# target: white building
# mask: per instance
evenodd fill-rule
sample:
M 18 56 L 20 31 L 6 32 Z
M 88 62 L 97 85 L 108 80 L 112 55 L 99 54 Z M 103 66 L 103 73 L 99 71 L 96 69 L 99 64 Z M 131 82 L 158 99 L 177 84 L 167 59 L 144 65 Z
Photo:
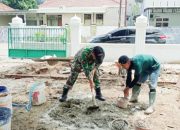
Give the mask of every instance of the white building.
M 81 18 L 83 26 L 84 25 L 93 25 L 93 24 L 97 25 L 112 26 L 116 26 L 118 25 L 119 17 L 119 2 L 116 0 L 72 0 L 46 0 L 44 3 L 39 6 L 39 9 L 35 10 L 37 14 L 33 15 L 28 15 L 26 21 L 27 19 L 27 25 L 31 24 L 36 22 L 38 24 L 36 25 L 45 24 L 49 26 L 64 26 L 65 24 L 69 24 L 70 18 L 76 15 Z M 125 18 L 122 20 L 123 16 L 121 19 L 123 22 Z
M 144 0 L 144 9 L 145 13 L 147 16 L 149 20 L 149 24 L 153 26 L 160 27 L 167 27 L 180 26 L 179 20 L 180 18 L 180 0 Z

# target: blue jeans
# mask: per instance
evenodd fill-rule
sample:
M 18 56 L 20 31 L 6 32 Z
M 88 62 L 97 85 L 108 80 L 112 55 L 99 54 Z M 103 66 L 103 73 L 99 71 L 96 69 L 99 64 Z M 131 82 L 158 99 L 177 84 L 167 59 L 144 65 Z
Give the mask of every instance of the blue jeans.
M 160 73 L 160 66 L 158 69 L 154 71 L 150 74 L 145 73 L 147 74 L 142 74 L 140 77 L 139 81 L 138 82 L 139 84 L 144 83 L 149 77 L 149 88 L 152 89 L 156 89 L 159 75 Z

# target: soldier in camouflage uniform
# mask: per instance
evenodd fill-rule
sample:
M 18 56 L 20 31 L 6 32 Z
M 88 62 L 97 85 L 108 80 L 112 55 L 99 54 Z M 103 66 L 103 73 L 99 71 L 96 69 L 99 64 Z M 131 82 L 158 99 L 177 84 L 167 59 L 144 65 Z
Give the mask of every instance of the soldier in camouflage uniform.
M 80 72 L 84 72 L 86 76 L 89 81 L 91 89 L 94 87 L 95 87 L 96 95 L 96 99 L 98 99 L 102 101 L 105 101 L 101 93 L 99 77 L 98 76 L 98 67 L 102 64 L 105 54 L 103 49 L 99 46 L 94 46 L 96 47 L 88 47 L 80 49 L 75 56 L 73 61 L 71 65 L 71 73 L 66 83 L 63 88 L 63 92 L 62 97 L 58 100 L 61 102 L 62 102 L 66 101 L 68 92 L 70 88 L 72 88 Z

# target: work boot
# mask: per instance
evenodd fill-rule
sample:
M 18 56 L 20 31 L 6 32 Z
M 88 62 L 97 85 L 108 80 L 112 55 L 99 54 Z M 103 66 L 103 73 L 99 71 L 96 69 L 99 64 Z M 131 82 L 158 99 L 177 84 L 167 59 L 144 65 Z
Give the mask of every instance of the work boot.
M 129 102 L 136 103 L 138 102 L 138 97 L 141 89 L 140 85 L 141 86 L 140 84 L 136 84 L 132 89 L 132 95 Z
M 96 93 L 96 99 L 100 100 L 101 101 L 105 101 L 105 98 L 102 96 L 100 87 L 99 87 L 95 89 Z
M 62 102 L 66 101 L 68 92 L 69 90 L 69 88 L 65 88 L 64 86 L 63 91 L 63 93 L 61 99 L 60 97 L 59 101 Z
M 156 96 L 156 92 L 149 92 L 149 107 L 145 110 L 145 114 L 150 114 L 154 112 L 154 104 Z

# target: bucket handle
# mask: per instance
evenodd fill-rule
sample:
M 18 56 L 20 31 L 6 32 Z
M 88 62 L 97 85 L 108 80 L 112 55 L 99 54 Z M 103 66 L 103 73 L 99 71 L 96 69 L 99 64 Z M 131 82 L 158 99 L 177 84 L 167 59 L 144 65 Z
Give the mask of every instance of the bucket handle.
M 28 104 L 24 104 L 12 103 L 12 106 L 15 107 L 23 107 L 28 111 L 30 111 L 32 107 L 32 96 L 34 91 L 40 83 L 41 84 L 43 83 L 36 82 L 33 84 L 32 85 L 30 88 L 29 93 L 29 100 Z

